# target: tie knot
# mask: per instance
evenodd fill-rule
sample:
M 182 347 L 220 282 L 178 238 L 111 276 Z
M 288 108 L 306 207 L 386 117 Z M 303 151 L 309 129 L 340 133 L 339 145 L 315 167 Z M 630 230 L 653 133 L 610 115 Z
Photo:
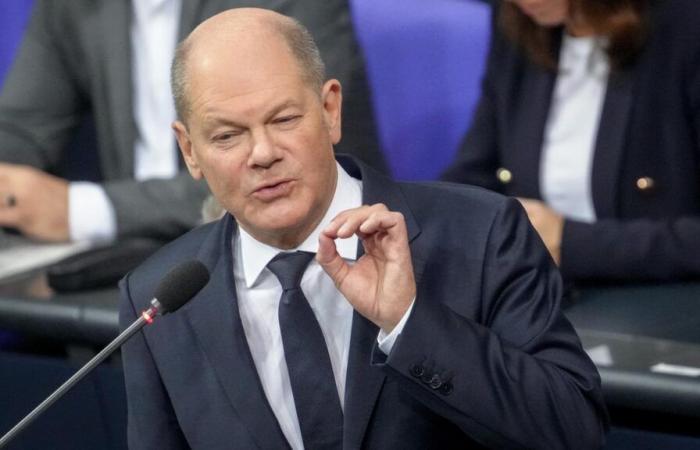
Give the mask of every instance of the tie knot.
M 292 289 L 299 288 L 302 276 L 309 263 L 314 256 L 313 253 L 301 251 L 286 253 L 283 252 L 278 254 L 267 264 L 267 268 L 274 273 L 279 280 L 284 291 Z

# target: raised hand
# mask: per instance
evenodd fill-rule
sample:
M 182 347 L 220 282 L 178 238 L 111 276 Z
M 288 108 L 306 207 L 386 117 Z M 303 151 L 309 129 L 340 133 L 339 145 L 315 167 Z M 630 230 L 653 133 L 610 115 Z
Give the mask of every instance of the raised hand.
M 316 259 L 334 281 L 339 290 L 358 312 L 388 333 L 396 326 L 410 306 L 416 294 L 416 288 L 405 222 L 402 213 L 390 211 L 382 203 L 344 211 L 336 216 L 320 235 L 319 248 Z M 363 243 L 365 253 L 352 266 L 343 260 L 337 252 L 334 240 L 338 238 L 346 238 L 356 233 Z

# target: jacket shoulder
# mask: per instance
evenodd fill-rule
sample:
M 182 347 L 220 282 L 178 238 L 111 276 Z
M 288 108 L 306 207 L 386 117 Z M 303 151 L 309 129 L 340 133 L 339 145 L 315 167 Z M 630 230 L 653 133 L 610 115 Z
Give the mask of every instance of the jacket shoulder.
M 401 183 L 400 187 L 415 213 L 420 215 L 447 214 L 453 219 L 457 217 L 464 217 L 473 220 L 475 216 L 493 217 L 508 203 L 509 198 L 499 193 L 475 186 L 448 182 L 426 182 L 424 183 Z
M 159 283 L 170 270 L 179 264 L 202 256 L 202 248 L 206 241 L 218 238 L 219 223 L 215 222 L 200 226 L 188 232 L 171 242 L 165 245 L 123 278 L 120 283 L 120 288 L 122 292 L 122 302 L 126 292 L 136 307 L 144 305 L 151 300 L 152 295 Z

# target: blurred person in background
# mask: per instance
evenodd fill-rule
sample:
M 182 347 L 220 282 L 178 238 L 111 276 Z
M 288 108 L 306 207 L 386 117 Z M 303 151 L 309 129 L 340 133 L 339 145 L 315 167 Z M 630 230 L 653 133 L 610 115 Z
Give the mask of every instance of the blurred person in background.
M 16 59 L 0 94 L 0 224 L 38 240 L 110 242 L 118 238 L 145 237 L 166 241 L 196 225 L 207 190 L 203 183 L 194 182 L 184 170 L 169 124 L 176 118 L 169 87 L 169 70 L 176 43 L 204 19 L 234 6 L 268 7 L 297 18 L 311 30 L 328 65 L 329 74 L 343 81 L 346 96 L 343 146 L 338 151 L 348 151 L 381 171 L 386 170 L 377 140 L 363 63 L 354 36 L 346 0 L 317 2 L 309 0 L 138 0 L 75 0 L 68 2 L 38 0 Z M 87 115 L 93 118 L 97 143 L 70 149 L 81 153 L 70 160 L 99 160 L 99 182 L 70 182 L 58 171 L 71 142 Z
M 597 280 L 671 280 L 700 276 L 700 101 L 700 3 L 693 0 L 664 1 L 650 0 L 514 0 L 496 3 L 494 33 L 478 111 L 454 163 L 442 174 L 444 180 L 478 185 L 520 198 L 531 220 L 568 281 Z

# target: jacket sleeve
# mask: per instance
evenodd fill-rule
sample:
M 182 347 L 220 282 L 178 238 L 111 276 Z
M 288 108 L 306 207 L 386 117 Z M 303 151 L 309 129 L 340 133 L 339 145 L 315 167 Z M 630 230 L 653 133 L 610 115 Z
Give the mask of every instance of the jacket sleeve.
M 142 332 L 137 332 L 122 348 L 122 356 L 124 371 L 128 410 L 127 424 L 128 446 L 130 450 L 163 449 L 188 449 L 189 447 L 180 428 L 174 411 L 161 380 L 150 351 Z M 122 331 L 138 318 L 130 295 L 127 277 L 120 282 L 121 295 L 119 320 Z
M 616 281 L 650 280 L 667 281 L 700 276 L 700 260 L 697 256 L 700 252 L 700 217 L 693 216 L 674 219 L 636 219 L 632 220 L 612 219 L 600 220 L 594 223 L 584 223 L 569 220 L 565 222 L 562 240 L 561 257 L 561 271 L 565 279 L 578 281 L 590 279 Z
M 106 181 L 103 186 L 114 207 L 117 221 L 117 233 L 119 237 L 146 237 L 164 240 L 170 240 L 184 233 L 201 222 L 201 208 L 208 191 L 206 182 L 193 180 L 188 172 L 184 171 L 170 179 L 155 179 L 143 181 L 128 180 Z
M 590 449 L 602 446 L 608 423 L 597 370 L 583 350 L 575 331 L 560 310 L 561 282 L 557 271 L 520 206 L 513 200 L 508 200 L 493 221 L 484 253 L 481 287 L 450 295 L 479 296 L 483 313 L 478 320 L 459 313 L 455 302 L 473 301 L 467 298 L 446 298 L 445 289 L 430 289 L 432 298 L 417 298 L 411 317 L 382 367 L 402 384 L 407 392 L 435 412 L 461 428 L 465 433 L 485 446 L 496 448 L 531 448 Z

